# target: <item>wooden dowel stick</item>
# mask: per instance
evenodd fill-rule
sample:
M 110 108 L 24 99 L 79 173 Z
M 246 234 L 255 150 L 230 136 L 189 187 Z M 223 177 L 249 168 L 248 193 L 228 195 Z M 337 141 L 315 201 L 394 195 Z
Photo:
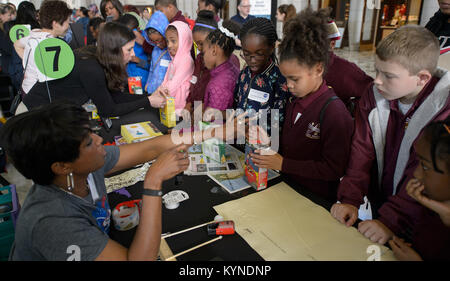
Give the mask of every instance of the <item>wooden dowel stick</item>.
M 184 251 L 174 255 L 164 260 L 166 260 L 166 261 L 174 259 L 177 257 L 187 253 L 204 246 L 214 242 L 218 240 L 222 239 L 223 236 L 219 236 L 219 237 L 213 239 L 198 245 Z
M 195 226 L 173 233 L 167 234 L 168 235 L 164 235 L 160 238 L 164 238 L 164 239 L 169 237 L 177 235 L 188 231 L 198 228 L 208 225 L 208 224 L 216 222 L 216 221 L 212 220 L 214 221 L 212 221 Z

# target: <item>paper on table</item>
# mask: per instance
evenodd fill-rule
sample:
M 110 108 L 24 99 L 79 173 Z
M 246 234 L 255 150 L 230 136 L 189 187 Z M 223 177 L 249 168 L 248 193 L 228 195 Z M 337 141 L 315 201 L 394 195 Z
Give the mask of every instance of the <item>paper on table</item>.
M 266 260 L 272 261 L 285 260 L 358 260 L 363 261 L 374 257 L 371 245 L 375 245 L 380 254 L 380 260 L 395 260 L 392 251 L 381 245 L 373 243 L 352 227 L 347 228 L 334 219 L 328 211 L 299 194 L 283 182 L 263 191 L 213 207 L 217 213 L 223 216 L 225 220 L 234 220 L 236 232 L 260 255 Z

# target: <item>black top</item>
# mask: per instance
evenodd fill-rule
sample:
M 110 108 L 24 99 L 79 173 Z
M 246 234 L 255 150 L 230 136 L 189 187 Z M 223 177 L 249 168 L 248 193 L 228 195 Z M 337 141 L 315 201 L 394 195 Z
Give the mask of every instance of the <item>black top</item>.
M 439 10 L 440 11 L 436 12 L 426 25 L 425 27 L 433 33 L 434 33 L 437 38 L 439 39 L 440 43 L 440 47 L 441 51 L 450 47 L 450 40 L 448 40 L 450 37 L 450 24 L 448 21 L 450 17 L 450 16 L 443 13 Z
M 82 55 L 78 52 L 75 52 L 75 64 L 71 73 L 67 76 L 61 79 L 48 81 L 48 86 L 52 101 L 60 99 L 69 100 L 81 106 L 90 99 L 96 105 L 99 115 L 106 117 L 120 116 L 142 108 L 150 108 L 150 103 L 147 96 L 137 95 L 108 90 L 106 78 L 103 68 L 96 59 L 95 57 L 87 55 Z M 33 87 L 28 94 L 24 97 L 23 101 L 29 110 L 35 107 L 49 103 L 49 96 L 45 82 L 38 82 Z

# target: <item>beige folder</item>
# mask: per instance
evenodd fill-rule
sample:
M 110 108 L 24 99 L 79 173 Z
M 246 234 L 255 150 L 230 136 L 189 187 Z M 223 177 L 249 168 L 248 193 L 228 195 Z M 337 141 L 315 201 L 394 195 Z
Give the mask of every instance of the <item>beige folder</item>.
M 234 220 L 236 232 L 261 256 L 268 261 L 309 261 L 313 260 L 328 261 L 396 260 L 393 254 L 387 247 L 372 242 L 361 234 L 354 227 L 346 227 L 333 218 L 327 210 L 299 194 L 283 182 L 264 190 L 214 207 L 217 213 L 223 216 L 225 220 Z

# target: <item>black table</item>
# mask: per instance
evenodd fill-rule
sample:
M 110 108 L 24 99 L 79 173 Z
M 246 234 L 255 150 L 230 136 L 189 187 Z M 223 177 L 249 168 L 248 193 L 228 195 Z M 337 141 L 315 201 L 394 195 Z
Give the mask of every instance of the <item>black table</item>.
M 252 193 L 256 192 L 252 187 L 231 195 L 220 187 L 218 192 L 212 192 L 213 187 L 219 186 L 207 176 L 188 176 L 184 175 L 181 184 L 176 185 L 174 178 L 163 183 L 163 192 L 166 193 L 175 190 L 183 190 L 189 195 L 189 199 L 180 203 L 179 207 L 172 210 L 162 207 L 162 233 L 180 231 L 207 222 L 212 221 L 217 214 L 212 207 L 232 200 L 237 199 Z M 225 236 L 220 240 L 178 257 L 177 260 L 186 261 L 209 261 L 213 260 L 236 261 L 263 261 L 262 257 L 251 248 L 245 240 L 237 234 Z M 167 128 L 159 122 L 158 110 L 153 109 L 134 112 L 113 121 L 113 126 L 108 132 L 103 129 L 99 132 L 106 142 L 112 141 L 115 136 L 120 135 L 120 125 L 148 121 L 154 123 L 163 133 L 167 132 Z M 212 239 L 216 237 L 207 235 L 206 226 L 171 237 L 166 239 L 168 245 L 174 254 L 178 253 Z M 315 203 L 329 210 L 332 204 L 296 184 L 283 175 L 268 182 L 269 187 L 282 181 L 289 185 L 295 190 Z M 125 189 L 131 194 L 131 198 L 115 192 L 110 193 L 108 197 L 111 208 L 122 202 L 142 198 L 143 181 Z M 136 228 L 126 231 L 118 231 L 112 225 L 109 237 L 128 248 L 132 242 Z

